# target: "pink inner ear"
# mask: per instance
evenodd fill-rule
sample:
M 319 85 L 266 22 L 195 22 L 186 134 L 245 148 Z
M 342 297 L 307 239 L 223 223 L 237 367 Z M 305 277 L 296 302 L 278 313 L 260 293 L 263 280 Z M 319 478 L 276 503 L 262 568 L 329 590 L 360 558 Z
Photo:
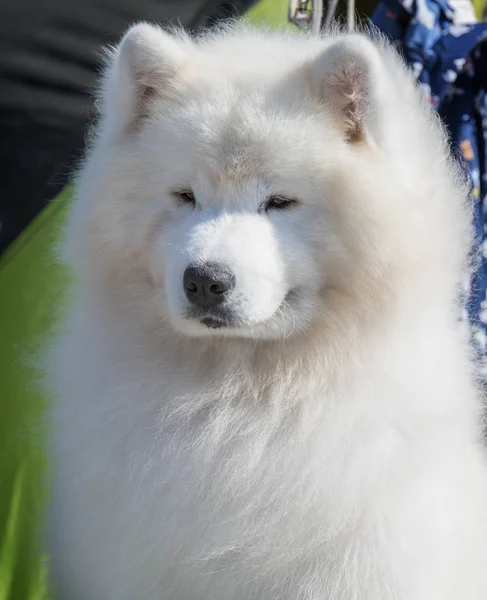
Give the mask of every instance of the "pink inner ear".
M 139 120 L 148 116 L 151 103 L 157 98 L 158 93 L 156 87 L 153 85 L 145 85 L 139 82 L 139 88 L 137 89 L 136 96 L 137 117 Z
M 365 125 L 368 102 L 368 95 L 367 74 L 366 69 L 361 69 L 359 64 L 354 64 L 345 66 L 333 74 L 328 82 L 328 84 L 333 91 L 334 100 L 339 106 L 345 122 L 347 140 L 352 143 L 356 143 L 364 139 L 365 135 Z

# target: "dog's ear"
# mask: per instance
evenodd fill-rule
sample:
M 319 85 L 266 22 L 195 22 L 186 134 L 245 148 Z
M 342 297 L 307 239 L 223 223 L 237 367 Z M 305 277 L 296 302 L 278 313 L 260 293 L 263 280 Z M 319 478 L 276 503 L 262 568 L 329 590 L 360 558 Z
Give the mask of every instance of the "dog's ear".
M 130 28 L 120 43 L 109 55 L 107 69 L 101 90 L 101 108 L 106 126 L 116 134 L 134 129 L 139 121 L 149 113 L 150 106 L 154 99 L 163 97 L 169 90 L 178 72 L 184 63 L 191 44 L 189 39 L 179 38 L 166 32 L 160 28 L 146 23 L 140 23 Z
M 381 86 L 385 76 L 381 58 L 373 43 L 363 36 L 353 34 L 342 37 L 331 43 L 315 60 L 313 66 L 313 85 L 321 100 L 343 125 L 345 137 L 351 143 L 361 142 L 374 137 L 374 130 L 380 102 Z

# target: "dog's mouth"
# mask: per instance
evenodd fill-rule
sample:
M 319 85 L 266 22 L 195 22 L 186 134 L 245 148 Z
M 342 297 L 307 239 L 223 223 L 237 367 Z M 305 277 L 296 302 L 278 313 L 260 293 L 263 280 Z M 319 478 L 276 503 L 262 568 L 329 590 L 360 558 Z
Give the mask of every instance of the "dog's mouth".
M 194 306 L 189 308 L 185 311 L 184 318 L 192 321 L 196 321 L 208 329 L 216 330 L 223 329 L 236 329 L 248 327 L 249 323 L 228 306 L 224 305 L 215 307 L 198 307 Z M 276 313 L 284 314 L 286 310 L 295 299 L 295 296 L 299 293 L 295 290 L 289 290 L 278 309 L 268 320 L 274 317 Z
M 229 326 L 229 325 L 226 321 L 213 317 L 209 316 L 207 317 L 202 318 L 204 319 L 200 319 L 200 323 L 210 329 L 218 329 Z
M 187 311 L 185 316 L 190 319 L 195 320 L 209 329 L 217 329 L 228 328 L 237 326 L 237 319 L 234 313 L 228 308 L 219 307 L 208 310 L 193 308 Z

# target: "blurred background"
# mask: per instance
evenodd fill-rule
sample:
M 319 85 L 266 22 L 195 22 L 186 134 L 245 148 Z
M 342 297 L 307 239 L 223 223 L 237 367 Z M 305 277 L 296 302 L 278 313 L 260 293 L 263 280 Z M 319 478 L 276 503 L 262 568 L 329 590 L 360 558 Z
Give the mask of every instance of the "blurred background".
M 53 325 L 69 287 L 69 275 L 53 262 L 52 249 L 60 238 L 64 219 L 71 195 L 70 174 L 83 152 L 86 130 L 96 117 L 92 97 L 102 62 L 102 48 L 116 42 L 131 23 L 146 20 L 163 24 L 176 23 L 194 32 L 230 18 L 243 18 L 258 26 L 288 27 L 288 0 L 10 0 L 0 0 L 0 600 L 47 600 L 49 596 L 46 576 L 48 565 L 40 547 L 40 516 L 44 500 L 44 483 L 48 467 L 45 460 L 45 430 L 40 426 L 49 401 L 40 391 L 39 378 L 32 359 L 45 334 Z M 484 7 L 480 1 L 473 7 L 469 0 L 431 0 L 428 5 L 438 18 L 439 28 L 482 19 Z M 396 1 L 384 4 L 381 14 L 405 34 L 405 23 L 414 25 L 416 17 L 412 8 L 427 0 Z M 356 0 L 355 9 L 358 20 L 365 20 L 373 15 L 377 4 L 375 0 Z M 338 19 L 346 15 L 346 5 L 338 4 Z M 462 20 L 451 17 L 452 4 Z M 408 5 L 407 17 L 400 12 Z

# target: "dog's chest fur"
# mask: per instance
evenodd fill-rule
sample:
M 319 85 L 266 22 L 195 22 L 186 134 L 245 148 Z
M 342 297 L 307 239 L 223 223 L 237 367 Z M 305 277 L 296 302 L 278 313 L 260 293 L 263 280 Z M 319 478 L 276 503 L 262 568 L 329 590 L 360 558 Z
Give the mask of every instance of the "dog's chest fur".
M 422 522 L 413 516 L 423 509 L 421 496 L 415 497 L 414 487 L 418 469 L 436 474 L 448 451 L 439 434 L 437 448 L 432 450 L 432 432 L 405 446 L 404 416 L 385 411 L 394 389 L 377 391 L 372 380 L 348 381 L 340 396 L 324 388 L 320 378 L 279 377 L 264 386 L 233 361 L 202 379 L 196 364 L 178 364 L 178 360 L 126 360 L 123 352 L 106 353 L 106 347 L 86 339 L 75 344 L 82 371 L 94 373 L 95 367 L 99 377 L 81 378 L 78 389 L 62 407 L 63 435 L 58 456 L 69 455 L 70 469 L 76 470 L 73 487 L 65 492 L 84 506 L 79 519 L 89 519 L 83 544 L 87 571 L 92 561 L 103 562 L 111 580 L 130 581 L 130 590 L 120 588 L 120 599 L 134 593 L 152 598 L 150 590 L 165 589 L 164 598 L 187 600 L 194 598 L 319 598 L 336 590 L 335 598 L 350 598 L 349 591 L 365 580 L 374 600 L 381 598 L 387 581 L 394 585 L 388 557 L 408 551 L 409 540 L 401 547 L 390 548 L 391 528 L 406 528 L 415 544 Z M 83 423 L 67 414 L 83 401 Z M 414 390 L 406 385 L 395 394 L 406 396 Z M 427 381 L 422 381 L 422 393 L 428 394 Z M 422 535 L 425 550 L 428 546 L 428 534 Z M 401 520 L 393 524 L 394 515 L 401 512 Z M 404 511 L 402 496 L 407 498 L 408 508 Z

